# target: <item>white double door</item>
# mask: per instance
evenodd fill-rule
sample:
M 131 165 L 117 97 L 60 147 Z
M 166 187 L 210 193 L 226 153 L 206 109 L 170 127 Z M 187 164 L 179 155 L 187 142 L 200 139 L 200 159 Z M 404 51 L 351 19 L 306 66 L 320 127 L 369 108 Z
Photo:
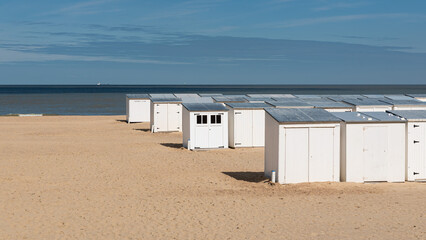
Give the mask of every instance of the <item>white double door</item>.
M 334 137 L 334 128 L 285 128 L 285 183 L 315 182 L 334 181 L 334 157 L 335 150 Z
M 195 135 L 194 148 L 206 149 L 207 148 L 224 148 L 223 125 L 223 113 L 204 113 L 202 114 L 198 114 L 194 115 L 196 124 L 195 131 Z
M 181 131 L 181 116 L 182 108 L 181 104 L 175 104 L 169 103 L 171 104 L 156 104 L 156 110 L 155 108 L 156 113 L 155 126 L 158 132 L 159 131 Z
M 426 179 L 426 123 L 415 123 L 409 122 L 407 128 L 408 128 L 408 132 L 407 147 L 408 145 L 407 154 L 408 160 L 407 169 L 407 180 L 413 181 L 416 180 L 421 180 Z
M 264 146 L 265 138 L 265 113 L 263 109 L 261 110 L 234 110 L 234 147 L 259 147 Z

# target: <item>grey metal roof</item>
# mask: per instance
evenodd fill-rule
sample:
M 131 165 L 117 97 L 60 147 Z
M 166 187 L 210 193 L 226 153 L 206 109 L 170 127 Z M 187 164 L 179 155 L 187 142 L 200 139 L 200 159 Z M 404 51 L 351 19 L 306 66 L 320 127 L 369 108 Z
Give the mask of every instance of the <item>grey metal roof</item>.
M 228 96 L 222 95 L 224 96 L 213 96 L 212 98 L 217 102 L 247 102 L 244 96 L 243 97 L 239 96 Z
M 273 106 L 273 107 L 282 108 L 313 108 L 313 106 L 305 102 L 301 101 L 268 101 L 265 103 L 267 103 Z
M 189 97 L 191 98 L 182 98 L 182 102 L 187 103 L 213 103 L 213 99 L 210 97 L 199 97 L 195 98 Z
M 385 95 L 386 98 L 393 100 L 413 100 L 413 98 L 412 97 L 401 94 L 394 94 L 390 95 Z
M 155 98 L 173 98 L 177 97 L 173 94 L 169 93 L 151 93 L 150 95 L 149 93 L 150 97 Z
M 390 113 L 386 112 L 361 112 L 364 114 L 368 116 L 372 117 L 381 121 L 382 122 L 404 122 L 404 120 L 399 117 L 396 116 Z
M 404 121 L 399 118 L 394 116 L 389 116 L 389 113 L 381 112 L 333 112 L 332 114 L 345 122 L 352 123 L 365 123 L 370 122 L 374 123 L 381 122 L 402 122 Z
M 215 103 L 183 103 L 182 105 L 189 111 L 197 111 L 195 112 L 204 111 L 228 111 L 228 110 L 223 104 Z
M 333 122 L 340 122 L 340 119 L 323 109 L 308 108 L 304 109 L 293 108 L 289 109 L 283 108 L 265 108 L 265 111 L 273 117 L 277 122 L 282 123 L 310 123 Z
M 201 97 L 208 97 L 217 96 L 221 96 L 224 94 L 220 93 L 199 93 L 197 94 Z
M 393 110 L 391 111 L 386 111 L 393 114 L 406 119 L 409 121 L 426 121 L 426 110 Z
M 316 108 L 351 108 L 354 107 L 350 105 L 342 102 L 335 102 L 331 101 L 327 102 L 328 101 L 321 102 L 317 101 L 319 102 L 308 102 L 308 104 L 310 104 L 314 106 Z
M 153 103 L 164 103 L 168 102 L 173 103 L 180 103 L 183 101 L 179 98 L 175 97 L 169 98 L 171 97 L 152 97 L 150 98 Z
M 414 98 L 426 98 L 426 93 L 422 94 L 407 94 L 405 95 L 410 96 Z
M 174 95 L 179 98 L 199 98 L 200 96 L 198 94 L 194 93 L 175 93 Z
M 361 95 L 327 95 L 327 98 L 337 102 L 341 102 L 341 101 L 353 99 L 356 100 L 361 99 L 365 99 L 367 98 Z
M 392 105 L 399 106 L 425 106 L 426 108 L 426 102 L 424 102 L 416 100 L 394 100 L 386 99 L 384 100 L 379 100 L 381 101 Z
M 259 109 L 263 108 L 272 107 L 271 105 L 264 103 L 227 103 L 225 104 L 231 108 L 238 109 Z
M 347 99 L 343 100 L 343 102 L 348 103 L 355 106 L 391 106 L 391 104 L 388 104 L 375 99 L 372 99 L 366 98 L 362 100 L 356 99 Z
M 380 94 L 365 94 L 361 96 L 363 96 L 369 98 L 377 99 L 381 99 L 385 98 L 385 96 Z
M 296 97 L 291 94 L 247 94 L 248 97 L 257 97 L 274 98 L 294 98 Z
M 150 98 L 148 94 L 126 94 L 126 97 L 130 99 L 148 99 Z
M 315 95 L 303 94 L 298 94 L 293 96 L 296 96 L 294 97 L 305 99 L 317 98 L 321 98 L 323 96 L 319 95 Z
M 244 98 L 248 101 L 262 101 L 264 102 L 269 101 L 273 101 L 273 99 L 272 98 L 264 97 L 246 97 Z

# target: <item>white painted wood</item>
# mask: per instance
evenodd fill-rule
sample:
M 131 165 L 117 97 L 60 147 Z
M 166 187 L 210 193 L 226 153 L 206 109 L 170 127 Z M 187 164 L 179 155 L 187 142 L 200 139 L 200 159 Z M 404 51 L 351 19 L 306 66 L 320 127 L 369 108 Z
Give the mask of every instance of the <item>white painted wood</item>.
M 167 105 L 167 131 L 181 131 L 182 127 L 182 108 L 181 104 L 169 103 Z
M 126 105 L 126 115 L 128 123 L 145 122 L 149 122 L 150 120 L 150 100 L 148 99 L 131 99 L 127 98 Z
M 334 140 L 334 128 L 309 128 L 309 182 L 317 182 L 334 181 L 334 147 L 335 149 Z
M 209 137 L 209 135 L 210 129 L 208 124 L 196 124 L 195 131 L 195 137 L 194 141 L 193 141 L 195 145 L 193 146 L 196 148 L 204 148 L 202 149 L 208 148 L 210 147 L 209 142 L 210 135 Z
M 184 108 L 183 125 L 184 127 L 183 132 L 183 136 L 184 147 L 188 148 L 188 140 L 191 140 L 191 149 L 205 149 L 224 148 L 228 148 L 228 111 L 218 112 L 191 112 Z M 197 124 L 197 117 L 201 117 L 201 122 Z M 220 123 L 217 123 L 218 116 L 220 116 Z M 216 117 L 215 118 L 215 122 L 212 121 L 212 116 Z M 186 114 L 189 117 L 185 117 Z
M 408 181 L 413 181 L 422 179 L 426 179 L 426 122 L 408 122 L 407 127 L 407 171 L 406 175 Z
M 154 104 L 154 124 L 155 132 L 168 131 L 168 108 L 167 104 Z
M 285 183 L 292 183 L 309 182 L 309 168 L 308 164 L 309 158 L 309 128 L 290 128 L 285 130 L 285 168 Z
M 367 122 L 365 123 L 342 123 L 342 129 L 344 132 L 341 139 L 341 181 L 352 182 L 377 181 L 403 182 L 405 178 L 405 123 L 389 123 Z
M 284 145 L 284 138 L 280 138 L 279 135 L 280 131 L 284 131 L 284 129 L 279 127 L 279 125 L 269 114 L 265 114 L 265 138 L 264 161 L 264 174 L 266 178 L 271 178 L 271 171 L 275 169 L 277 178 L 276 181 L 280 183 L 284 183 L 284 174 L 279 171 L 278 167 L 278 163 L 283 161 L 285 159 L 280 159 L 279 156 L 280 150 L 279 152 L 280 145 Z
M 234 113 L 234 122 L 235 120 L 234 129 L 234 137 L 235 137 L 234 141 L 234 145 L 237 147 L 249 147 L 253 146 L 253 121 L 252 110 L 235 110 Z
M 363 128 L 364 136 L 363 158 L 364 168 L 364 181 L 383 181 L 387 179 L 388 173 L 388 165 L 387 151 L 388 147 L 387 142 L 387 126 L 367 126 Z M 380 139 L 376 139 L 380 136 Z
M 253 119 L 252 122 L 252 146 L 255 147 L 264 147 L 265 143 L 265 112 L 262 108 L 258 110 L 251 110 Z

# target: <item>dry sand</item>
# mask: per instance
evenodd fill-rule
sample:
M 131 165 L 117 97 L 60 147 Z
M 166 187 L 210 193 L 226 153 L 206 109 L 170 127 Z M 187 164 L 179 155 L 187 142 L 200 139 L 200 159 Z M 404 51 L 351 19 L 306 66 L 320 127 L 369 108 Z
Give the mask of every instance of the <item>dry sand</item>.
M 123 116 L 53 117 L 0 117 L 0 239 L 426 239 L 426 183 L 367 184 L 333 183 L 282 185 L 269 185 L 263 177 L 263 149 L 231 149 L 193 152 L 181 148 L 181 133 L 149 133 L 149 124 L 125 124 Z

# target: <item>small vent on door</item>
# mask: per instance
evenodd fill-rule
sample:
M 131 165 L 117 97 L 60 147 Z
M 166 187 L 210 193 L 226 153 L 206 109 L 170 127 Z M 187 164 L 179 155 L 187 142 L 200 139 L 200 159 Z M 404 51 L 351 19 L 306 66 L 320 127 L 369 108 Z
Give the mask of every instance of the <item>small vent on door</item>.
M 419 125 L 415 125 L 413 126 L 414 128 L 421 127 Z
M 414 140 L 414 142 L 413 140 L 414 144 L 419 143 L 419 141 Z

